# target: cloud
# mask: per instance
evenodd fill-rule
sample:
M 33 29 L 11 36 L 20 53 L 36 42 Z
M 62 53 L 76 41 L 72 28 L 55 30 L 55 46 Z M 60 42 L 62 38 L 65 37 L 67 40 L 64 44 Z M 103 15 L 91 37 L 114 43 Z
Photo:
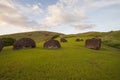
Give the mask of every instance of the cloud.
M 17 7 L 19 6 L 20 8 L 26 11 L 28 11 L 32 13 L 32 11 L 34 15 L 34 13 L 37 14 L 38 14 L 42 11 L 40 11 L 38 6 L 36 5 L 31 6 L 33 7 L 27 8 L 29 7 L 24 7 L 24 9 L 21 7 L 20 6 L 22 5 L 20 5 L 16 3 L 16 4 L 10 0 L 6 2 L 6 0 L 1 0 L 0 3 L 0 21 L 1 25 L 7 26 L 5 25 L 10 26 L 22 27 L 25 28 L 23 27 L 27 28 L 40 29 L 39 26 L 40 28 L 40 24 L 35 21 L 31 20 L 26 16 L 23 14 L 26 14 L 22 11 L 19 11 L 21 10 Z M 31 8 L 31 12 L 30 10 Z
M 91 2 L 87 3 L 88 8 L 87 6 L 87 8 L 92 9 L 97 9 L 109 6 L 113 5 L 120 4 L 120 0 L 91 0 Z
M 20 10 L 21 13 L 26 14 L 30 14 L 40 16 L 43 12 L 42 7 L 41 9 L 41 4 L 40 3 L 36 4 L 28 5 L 24 5 L 20 4 L 15 6 Z
M 60 26 L 65 25 L 76 28 L 77 29 L 84 29 L 82 30 L 89 29 L 95 27 L 94 23 L 87 23 L 88 17 L 86 14 L 90 11 L 92 10 L 101 8 L 117 4 L 120 4 L 120 0 L 59 0 L 56 4 L 50 5 L 49 4 L 46 8 L 42 8 L 42 4 L 41 3 L 33 4 L 29 4 L 25 5 L 23 4 L 17 3 L 17 0 L 0 0 L 0 25 L 22 27 L 28 28 L 32 28 L 38 30 L 48 29 L 52 27 L 53 28 Z
M 56 3 L 56 4 L 48 6 L 47 18 L 46 16 L 45 21 L 45 23 L 49 26 L 55 27 L 57 26 L 64 25 L 68 25 L 76 28 L 77 29 L 87 29 L 95 27 L 95 25 L 92 25 L 95 23 L 85 23 L 87 20 L 87 16 L 86 14 L 90 11 L 92 10 L 101 8 L 117 4 L 120 4 L 120 0 L 61 0 Z
M 47 11 L 48 10 L 47 14 L 48 13 L 46 18 L 45 19 L 46 24 L 50 26 L 54 26 L 52 27 L 57 26 L 59 26 L 64 24 L 65 25 L 70 25 L 72 23 L 76 22 L 80 22 L 80 21 L 85 19 L 86 18 L 85 11 L 85 10 L 81 8 L 77 5 L 76 6 L 76 2 L 75 3 L 74 1 L 74 0 L 69 0 L 74 2 L 74 3 L 72 5 L 71 2 L 68 3 L 63 0 L 62 0 L 57 3 L 48 7 Z M 76 1 L 78 1 L 76 0 L 75 0 Z
M 93 28 L 95 25 L 90 23 L 76 23 L 78 24 L 73 24 L 72 27 L 76 28 L 78 30 L 84 30 Z

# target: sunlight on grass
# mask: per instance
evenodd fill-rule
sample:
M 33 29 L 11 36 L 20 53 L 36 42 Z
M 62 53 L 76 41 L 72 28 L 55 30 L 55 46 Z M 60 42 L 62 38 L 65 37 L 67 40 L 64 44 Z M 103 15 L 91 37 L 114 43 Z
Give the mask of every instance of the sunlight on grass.
M 103 45 L 102 44 L 102 49 L 97 51 L 98 50 L 93 50 L 85 48 L 84 43 L 85 42 L 75 42 L 75 39 L 77 38 L 68 38 L 68 42 L 66 43 L 61 43 L 62 47 L 61 49 L 44 49 L 43 46 L 43 42 L 41 42 L 37 43 L 37 48 L 33 49 L 25 49 L 12 51 L 12 47 L 5 47 L 0 54 L 0 80 L 120 80 L 119 73 L 120 75 L 120 57 L 119 50 L 117 49 L 111 48 L 107 46 Z

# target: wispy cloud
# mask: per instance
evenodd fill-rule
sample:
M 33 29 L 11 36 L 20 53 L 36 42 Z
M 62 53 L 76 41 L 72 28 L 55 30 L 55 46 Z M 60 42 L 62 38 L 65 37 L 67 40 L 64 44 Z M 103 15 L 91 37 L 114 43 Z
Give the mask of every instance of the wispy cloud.
M 117 4 L 120 4 L 120 0 L 93 0 L 89 5 L 90 7 L 94 9 L 95 8 L 100 8 L 109 6 Z
M 71 27 L 71 22 L 73 24 L 77 22 L 80 22 L 81 20 L 85 20 L 86 16 L 85 14 L 85 10 L 81 8 L 77 5 L 75 4 L 77 4 L 77 0 L 70 0 L 70 2 L 68 1 L 60 0 L 59 2 L 55 4 L 48 7 L 48 12 L 46 13 L 48 13 L 46 18 L 45 19 L 46 24 L 48 24 L 50 26 L 55 26 L 66 25 L 70 25 Z
M 109 6 L 116 4 L 120 4 L 120 0 L 61 0 L 56 3 L 56 4 L 48 6 L 47 18 L 46 16 L 45 21 L 45 23 L 49 26 L 59 26 L 65 24 L 63 25 L 68 25 L 76 28 L 77 29 L 87 29 L 95 27 L 95 25 L 92 25 L 95 23 L 85 23 L 87 20 L 87 15 L 86 17 L 87 12 L 89 12 L 91 10 L 97 9 Z
M 6 26 L 12 26 L 21 27 L 37 29 L 41 30 L 44 29 L 48 29 L 52 27 L 62 26 L 65 25 L 73 27 L 76 29 L 90 29 L 96 26 L 93 24 L 95 23 L 91 22 L 87 23 L 88 17 L 86 14 L 90 11 L 92 10 L 101 8 L 117 4 L 120 4 L 120 0 L 58 0 L 57 3 L 50 5 L 49 4 L 46 8 L 42 8 L 42 4 L 40 3 L 33 4 L 29 4 L 25 5 L 20 3 L 17 3 L 17 0 L 0 0 L 0 25 Z
M 35 28 L 37 28 L 41 25 L 35 21 L 28 19 L 30 18 L 24 15 L 25 13 L 24 12 L 26 11 L 30 13 L 37 14 L 38 14 L 42 11 L 40 11 L 38 6 L 37 5 L 33 5 L 33 6 L 29 8 L 27 7 L 23 7 L 20 5 L 14 2 L 11 1 L 13 0 L 9 0 L 7 1 L 4 0 L 0 1 L 0 21 L 1 25 L 13 26 L 20 27 Z M 24 10 L 19 10 L 22 9 Z

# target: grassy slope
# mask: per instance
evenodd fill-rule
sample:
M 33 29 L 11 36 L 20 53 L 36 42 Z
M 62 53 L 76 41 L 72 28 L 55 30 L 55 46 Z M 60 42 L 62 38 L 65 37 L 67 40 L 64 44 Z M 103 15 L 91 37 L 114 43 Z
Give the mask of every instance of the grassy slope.
M 112 47 L 120 49 L 120 34 L 119 36 L 120 32 L 120 31 L 116 31 L 106 32 L 90 32 L 78 34 L 72 35 L 66 35 L 58 33 L 45 31 L 36 31 L 34 32 L 19 33 L 17 34 L 6 35 L 0 36 L 0 38 L 11 37 L 17 39 L 25 37 L 28 37 L 33 39 L 37 42 L 47 40 L 51 38 L 53 36 L 59 34 L 62 36 L 64 36 L 68 38 L 75 37 L 87 37 L 85 38 L 94 37 L 98 37 L 102 38 L 103 43 L 111 47 Z
M 89 38 L 94 37 L 100 37 L 102 40 L 103 44 L 107 45 L 108 46 L 120 49 L 120 31 L 113 31 L 109 32 L 90 32 L 79 34 L 72 35 L 68 35 L 66 36 L 67 38 L 76 37 L 84 37 L 88 38 L 91 37 Z
M 10 37 L 13 38 L 17 39 L 25 37 L 31 38 L 38 42 L 38 41 L 42 41 L 50 39 L 51 37 L 58 34 L 62 35 L 64 34 L 52 32 L 44 31 L 34 31 L 36 32 L 31 32 L 21 33 L 13 34 L 0 36 L 0 38 Z
M 15 51 L 12 50 L 11 47 L 7 47 L 3 49 L 3 50 L 0 54 L 0 80 L 120 80 L 120 75 L 119 77 L 120 71 L 120 56 L 119 52 L 120 50 L 116 49 L 103 45 L 102 44 L 102 49 L 98 51 L 85 48 L 84 46 L 84 42 L 75 42 L 76 37 L 71 37 L 73 38 L 68 38 L 69 43 L 61 43 L 63 48 L 55 50 L 43 49 L 42 44 L 43 46 L 43 42 L 39 42 L 37 45 L 38 47 L 34 49 L 27 49 Z M 80 37 L 83 38 L 85 37 Z
M 109 32 L 105 34 L 107 35 L 103 36 L 103 41 L 104 39 L 103 43 L 111 47 L 112 47 L 120 49 L 120 31 L 115 31 L 117 32 Z

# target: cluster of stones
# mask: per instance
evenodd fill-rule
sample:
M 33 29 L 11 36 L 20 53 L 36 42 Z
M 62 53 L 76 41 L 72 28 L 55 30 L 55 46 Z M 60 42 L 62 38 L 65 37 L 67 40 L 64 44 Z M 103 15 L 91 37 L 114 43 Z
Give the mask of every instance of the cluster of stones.
M 16 50 L 26 48 L 35 48 L 36 46 L 36 44 L 34 40 L 30 38 L 22 38 L 18 40 L 14 43 L 13 48 L 13 50 Z M 98 50 L 101 48 L 101 39 L 97 38 L 93 38 L 91 39 L 87 39 L 85 42 L 85 47 L 88 48 Z M 61 45 L 58 40 L 50 39 L 51 40 L 47 40 L 44 44 L 43 47 L 49 49 L 54 49 L 61 48 Z M 3 49 L 4 45 L 1 39 L 0 42 L 0 53 L 2 49 Z M 68 41 L 64 38 L 61 38 L 60 41 L 62 42 L 66 42 Z M 77 42 L 82 41 L 84 40 L 82 39 L 76 39 Z
M 83 39 L 78 39 L 80 38 L 76 39 L 76 43 L 77 42 L 83 41 Z
M 58 40 L 51 39 L 47 41 L 46 41 L 43 46 L 44 48 L 53 49 L 61 48 L 61 46 Z M 68 41 L 64 38 L 62 38 L 61 37 L 60 42 L 66 42 Z
M 68 41 L 64 38 L 61 38 L 60 41 L 62 42 L 66 42 Z

